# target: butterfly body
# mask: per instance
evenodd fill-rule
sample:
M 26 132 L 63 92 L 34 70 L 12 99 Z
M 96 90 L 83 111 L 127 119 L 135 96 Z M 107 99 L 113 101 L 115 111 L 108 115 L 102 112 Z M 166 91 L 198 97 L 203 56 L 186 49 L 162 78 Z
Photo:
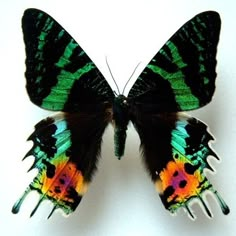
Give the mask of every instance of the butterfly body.
M 145 165 L 166 209 L 173 213 L 183 207 L 193 219 L 195 217 L 188 205 L 197 198 L 210 218 L 211 214 L 201 195 L 206 191 L 213 193 L 217 200 L 224 214 L 229 214 L 229 208 L 204 174 L 205 169 L 213 170 L 207 160 L 208 156 L 218 157 L 208 144 L 214 138 L 207 130 L 207 126 L 200 121 L 181 112 L 200 108 L 211 101 L 215 88 L 215 82 L 216 50 L 218 42 L 221 22 L 218 12 L 209 11 L 198 14 L 184 25 L 173 35 L 153 58 L 137 79 L 126 97 L 122 94 L 115 95 L 103 75 L 81 47 L 53 18 L 46 13 L 36 9 L 27 9 L 22 19 L 22 25 L 26 50 L 26 88 L 32 102 L 41 108 L 60 112 L 39 122 L 29 139 L 34 143 L 26 157 L 32 155 L 36 158 L 31 168 L 38 168 L 38 173 L 23 195 L 14 205 L 12 211 L 16 214 L 28 193 L 34 190 L 40 194 L 40 199 L 31 215 L 33 215 L 42 201 L 48 199 L 53 203 L 54 207 L 51 213 L 58 208 L 69 214 L 75 210 L 86 191 L 97 168 L 97 163 L 100 156 L 102 137 L 105 130 L 109 123 L 114 124 L 114 145 L 115 155 L 120 159 L 124 154 L 128 123 L 132 122 L 140 138 L 140 146 Z
M 126 135 L 127 127 L 130 120 L 130 105 L 128 99 L 123 95 L 118 95 L 118 96 L 114 98 L 113 107 L 113 113 L 114 135 L 115 155 L 120 159 L 124 154 Z

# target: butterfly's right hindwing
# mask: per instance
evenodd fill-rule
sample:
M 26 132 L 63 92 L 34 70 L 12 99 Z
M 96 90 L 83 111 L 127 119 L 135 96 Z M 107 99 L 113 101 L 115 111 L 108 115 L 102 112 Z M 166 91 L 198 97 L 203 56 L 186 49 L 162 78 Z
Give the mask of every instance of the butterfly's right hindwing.
M 96 66 L 84 51 L 66 31 L 50 16 L 44 12 L 36 9 L 27 9 L 22 19 L 22 27 L 24 35 L 24 40 L 26 48 L 26 78 L 27 82 L 26 87 L 31 101 L 40 107 L 51 110 L 74 111 L 83 110 L 87 104 L 92 105 L 111 100 L 114 96 L 112 91 L 109 85 L 101 73 Z
M 31 216 L 35 213 L 41 202 L 45 200 L 50 200 L 54 206 L 52 212 L 57 209 L 62 209 L 67 214 L 73 212 L 77 207 L 86 191 L 96 169 L 96 165 L 100 154 L 102 136 L 107 125 L 110 120 L 110 113 L 105 111 L 104 112 L 93 114 L 82 113 L 66 114 L 60 114 L 43 120 L 35 126 L 35 130 L 28 139 L 33 141 L 33 146 L 25 157 L 33 155 L 35 159 L 31 169 L 36 168 L 38 171 L 37 175 L 26 190 L 22 197 L 17 201 L 12 209 L 13 213 L 18 213 L 23 202 L 27 195 L 32 191 L 37 191 L 40 195 L 40 199 L 34 210 L 32 211 Z

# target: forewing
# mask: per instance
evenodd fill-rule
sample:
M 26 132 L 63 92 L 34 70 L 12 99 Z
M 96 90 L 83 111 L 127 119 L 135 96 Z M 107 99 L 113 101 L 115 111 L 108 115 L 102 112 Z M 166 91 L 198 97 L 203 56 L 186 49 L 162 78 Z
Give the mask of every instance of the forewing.
M 211 101 L 215 88 L 215 82 L 216 74 L 215 70 L 216 64 L 216 53 L 220 30 L 221 23 L 219 14 L 212 11 L 208 11 L 197 15 L 185 24 L 173 35 L 153 58 L 135 82 L 129 93 L 128 97 L 134 99 L 141 106 L 146 106 L 146 111 L 149 106 L 157 111 L 180 111 L 196 109 L 203 106 Z
M 189 207 L 189 203 L 196 199 L 200 200 L 208 216 L 212 215 L 206 204 L 203 200 L 202 195 L 207 189 L 214 194 L 224 214 L 229 214 L 229 209 L 223 200 L 207 178 L 205 174 L 205 169 L 213 170 L 210 166 L 207 160 L 208 155 L 218 158 L 208 144 L 213 138 L 207 130 L 207 125 L 196 119 L 183 114 L 169 113 L 164 113 L 157 115 L 148 115 L 141 113 L 133 121 L 134 125 L 138 132 L 140 137 L 144 161 L 152 179 L 164 205 L 171 213 L 175 213 L 178 209 L 182 207 L 186 209 L 191 217 L 195 218 Z
M 42 201 L 48 199 L 53 203 L 54 207 L 50 215 L 58 208 L 62 209 L 67 214 L 73 212 L 77 207 L 89 184 L 96 169 L 96 165 L 100 152 L 102 138 L 105 128 L 110 120 L 110 112 L 108 110 L 96 114 L 80 113 L 69 114 L 67 113 L 57 115 L 43 120 L 35 126 L 35 130 L 29 138 L 33 143 L 33 147 L 25 156 L 33 155 L 35 158 L 33 165 L 30 170 L 34 168 L 38 169 L 38 173 L 21 198 L 17 201 L 12 209 L 13 213 L 18 213 L 21 205 L 28 193 L 35 190 L 40 194 L 40 199 L 37 205 L 30 215 L 33 215 Z
M 22 27 L 24 35 L 24 40 L 26 48 L 26 72 L 25 74 L 27 82 L 26 87 L 30 98 L 33 103 L 43 108 L 51 110 L 74 111 L 88 109 L 89 105 L 101 103 L 105 101 L 111 100 L 114 96 L 110 87 L 101 73 L 84 51 L 66 31 L 50 16 L 46 13 L 36 9 L 27 9 L 24 13 L 22 20 Z

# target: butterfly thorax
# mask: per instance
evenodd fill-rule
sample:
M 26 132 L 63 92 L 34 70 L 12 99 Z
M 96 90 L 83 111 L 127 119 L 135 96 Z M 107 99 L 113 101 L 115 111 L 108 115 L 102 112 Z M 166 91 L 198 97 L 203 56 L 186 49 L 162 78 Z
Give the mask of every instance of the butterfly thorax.
M 118 95 L 118 96 L 114 98 L 113 107 L 113 114 L 114 134 L 115 155 L 116 156 L 120 159 L 124 154 L 125 145 L 126 137 L 126 132 L 128 124 L 130 119 L 129 114 L 129 103 L 127 98 L 123 95 Z

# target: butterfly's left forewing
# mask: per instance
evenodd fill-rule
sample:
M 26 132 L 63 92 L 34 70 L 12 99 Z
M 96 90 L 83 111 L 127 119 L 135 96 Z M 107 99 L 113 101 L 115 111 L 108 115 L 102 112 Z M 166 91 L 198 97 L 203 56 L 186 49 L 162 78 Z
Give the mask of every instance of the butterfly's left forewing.
M 173 35 L 152 59 L 132 87 L 128 95 L 129 98 L 133 99 L 147 110 L 148 106 L 151 107 L 151 111 L 184 111 L 196 109 L 205 105 L 211 101 L 215 88 L 215 82 L 216 74 L 215 70 L 216 64 L 216 53 L 220 30 L 221 23 L 219 14 L 212 11 L 200 13 L 185 24 Z

